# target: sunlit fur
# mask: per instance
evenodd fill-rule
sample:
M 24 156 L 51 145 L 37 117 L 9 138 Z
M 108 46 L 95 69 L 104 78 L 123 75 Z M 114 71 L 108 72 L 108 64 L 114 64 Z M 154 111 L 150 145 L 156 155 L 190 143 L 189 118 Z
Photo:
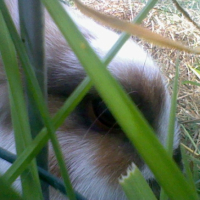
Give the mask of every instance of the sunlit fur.
M 75 189 L 86 197 L 91 200 L 126 200 L 125 196 L 118 183 L 118 179 L 121 174 L 125 174 L 128 167 L 133 162 L 140 168 L 145 178 L 149 180 L 155 179 L 148 168 L 139 157 L 137 153 L 128 140 L 124 140 L 125 136 L 121 130 L 111 129 L 106 130 L 97 123 L 94 123 L 95 119 L 90 112 L 92 108 L 92 101 L 98 97 L 97 91 L 93 88 L 69 117 L 57 132 L 57 136 L 64 152 L 66 164 L 70 174 L 71 179 Z M 158 138 L 163 145 L 165 143 L 167 131 L 170 106 L 170 97 L 164 79 L 156 65 L 145 51 L 130 39 L 118 53 L 108 67 L 115 78 L 119 81 L 130 96 L 136 103 L 155 131 Z M 47 12 L 45 12 L 45 36 L 46 64 L 48 68 L 48 79 L 49 109 L 52 115 L 54 114 L 74 89 L 85 76 L 84 70 L 57 28 Z M 66 11 L 70 14 L 80 30 L 98 55 L 103 58 L 118 38 L 119 35 L 99 25 L 90 19 L 76 13 L 66 6 L 65 7 Z M 0 60 L 1 71 L 0 76 L 0 145 L 10 151 L 15 152 L 15 148 L 10 116 L 8 96 L 6 82 L 6 78 L 4 74 L 2 61 Z M 17 4 L 17 0 L 5 0 L 8 6 L 16 26 L 19 27 Z M 51 171 L 55 175 L 60 176 L 57 162 L 50 145 L 50 150 L 49 163 Z M 176 123 L 174 142 L 174 149 L 177 149 L 179 142 L 179 128 Z M 63 196 L 51 189 L 51 200 L 60 200 L 65 199 Z M 4 172 L 9 165 L 0 158 L 0 172 Z M 20 185 L 20 179 L 15 184 L 16 187 Z

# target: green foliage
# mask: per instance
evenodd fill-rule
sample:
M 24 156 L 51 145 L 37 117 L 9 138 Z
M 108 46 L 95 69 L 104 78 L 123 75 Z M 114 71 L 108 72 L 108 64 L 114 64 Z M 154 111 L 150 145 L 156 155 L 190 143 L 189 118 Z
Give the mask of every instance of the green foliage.
M 156 200 L 156 198 L 146 181 L 137 167 L 133 165 L 132 168 L 131 170 L 131 168 L 127 170 L 127 174 L 126 176 L 122 176 L 120 180 L 119 181 L 128 199 L 129 200 L 136 200 L 134 199 L 143 200 Z
M 4 178 L 0 177 L 0 199 L 3 200 L 23 200 L 17 192 L 12 189 L 9 183 L 7 183 L 7 182 Z
M 75 107 L 79 103 L 90 88 L 93 83 L 101 96 L 113 114 L 128 137 L 155 175 L 156 178 L 167 194 L 172 199 L 197 200 L 197 195 L 193 186 L 189 184 L 171 158 L 171 147 L 169 147 L 170 157 L 156 138 L 152 130 L 143 118 L 137 108 L 112 76 L 106 69 L 106 67 L 112 58 L 117 52 L 124 42 L 128 39 L 128 35 L 123 34 L 118 43 L 116 43 L 114 48 L 109 52 L 104 60 L 100 60 L 80 33 L 68 15 L 61 6 L 59 2 L 55 0 L 42 0 L 45 6 L 82 64 L 90 78 L 86 78 L 73 93 L 54 117 L 50 119 L 47 107 L 44 102 L 35 76 L 31 68 L 27 55 L 16 31 L 13 27 L 13 23 L 10 20 L 2 1 L 0 1 L 0 8 L 4 16 L 1 20 L 0 26 L 1 30 L 6 29 L 4 22 L 4 18 L 10 32 L 23 67 L 25 71 L 30 89 L 33 95 L 46 127 L 40 132 L 33 141 L 28 143 L 20 153 L 17 160 L 8 171 L 4 175 L 11 184 L 29 165 L 50 138 L 59 164 L 61 168 L 62 174 L 68 193 L 70 199 L 76 199 L 70 182 L 69 177 L 64 165 L 64 160 L 56 137 L 54 132 L 62 124 L 65 119 Z M 125 188 L 125 192 L 129 195 L 126 191 L 126 187 L 132 188 L 134 184 L 134 195 L 138 195 L 138 199 L 149 199 L 144 196 L 146 191 L 150 199 L 154 199 L 153 195 L 137 168 L 127 179 L 128 184 Z M 17 120 L 16 111 L 17 107 L 25 109 L 25 105 L 21 105 L 17 100 L 15 106 L 13 99 L 15 94 L 13 90 L 10 96 L 14 108 L 13 121 Z M 26 122 L 20 122 L 27 128 L 25 132 L 16 123 L 16 130 L 21 138 L 21 132 L 25 134 L 29 133 L 27 126 L 28 120 L 23 120 Z M 13 46 L 12 41 L 8 44 L 4 42 L 2 35 L 0 42 L 2 58 L 4 49 Z M 8 80 L 17 79 L 17 73 L 8 74 Z M 20 83 L 14 83 L 14 87 L 9 81 L 11 91 L 16 85 L 20 87 Z M 18 93 L 19 98 L 23 98 L 22 92 Z M 143 188 L 144 190 L 141 196 L 139 188 Z M 4 195 L 4 189 L 0 191 L 0 195 Z M 28 191 L 26 197 L 33 194 Z M 5 56 L 11 54 L 5 51 Z M 11 60 L 16 61 L 15 55 Z M 36 181 L 37 188 L 40 182 Z M 188 170 L 188 177 L 191 177 Z M 22 117 L 27 115 L 22 113 Z M 40 192 L 36 192 L 39 197 Z M 90 59 L 90 63 L 86 62 Z M 107 85 L 111 86 L 108 89 Z M 111 100 L 110 96 L 114 97 Z M 171 141 L 168 145 L 171 146 Z M 175 99 L 173 103 L 175 106 Z

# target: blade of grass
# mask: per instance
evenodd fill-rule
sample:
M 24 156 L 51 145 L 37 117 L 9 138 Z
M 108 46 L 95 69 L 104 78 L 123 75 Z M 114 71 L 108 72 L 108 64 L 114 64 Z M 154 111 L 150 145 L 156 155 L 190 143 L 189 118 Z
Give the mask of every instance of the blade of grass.
M 20 31 L 21 37 L 26 47 L 27 53 L 31 62 L 33 69 L 35 73 L 41 90 L 46 102 L 47 96 L 47 71 L 44 62 L 44 33 L 43 10 L 43 6 L 40 1 L 36 0 L 19 0 L 18 2 L 20 21 Z M 34 138 L 44 126 L 42 121 L 41 116 L 34 101 L 33 95 L 26 84 L 25 91 L 26 89 L 26 99 L 28 110 L 29 120 L 31 131 L 32 137 Z M 38 166 L 42 167 L 43 169 L 48 170 L 48 143 L 46 145 L 37 156 L 36 160 Z M 47 183 L 41 182 L 42 190 L 44 199 L 47 200 L 49 199 L 49 188 Z
M 195 143 L 193 139 L 190 135 L 188 131 L 187 131 L 183 125 L 181 125 L 182 129 L 183 129 L 185 134 L 189 139 L 195 150 L 196 151 L 197 151 L 199 155 L 200 153 L 200 151 Z
M 127 175 L 120 178 L 119 182 L 123 189 L 126 195 L 128 200 L 136 200 L 134 199 L 141 200 L 156 200 L 156 198 L 151 189 L 144 178 L 139 170 L 136 166 L 132 166 L 130 170 L 129 168 L 127 171 Z
M 9 185 L 4 178 L 0 176 L 0 189 L 1 187 L 0 194 L 0 199 L 3 200 L 23 200 L 23 199 L 22 196 L 21 198 L 19 194 L 10 187 L 10 183 Z
M 180 61 L 179 58 L 179 54 L 177 57 L 175 67 L 176 65 L 176 71 L 174 79 L 173 90 L 172 96 L 171 99 L 171 105 L 169 119 L 168 131 L 166 143 L 166 150 L 171 158 L 173 154 L 174 132 L 175 132 L 176 115 L 177 101 L 178 88 L 178 84 L 179 70 Z M 169 198 L 163 189 L 162 187 L 161 189 L 160 196 L 160 200 L 166 200 Z
M 0 46 L 1 54 L 5 68 L 5 71 L 8 79 L 9 93 L 11 105 L 11 109 L 12 121 L 14 129 L 16 144 L 16 148 L 19 156 L 31 141 L 31 137 L 30 128 L 28 122 L 28 117 L 27 115 L 25 101 L 23 97 L 23 92 L 20 75 L 17 62 L 16 55 L 14 47 L 2 15 L 0 11 L 0 23 L 1 27 L 0 42 Z M 21 176 L 23 192 L 24 199 L 42 199 L 42 195 L 40 185 L 38 174 L 37 172 L 35 160 L 33 160 L 28 168 L 23 172 Z M 32 192 L 34 192 L 34 197 L 32 196 Z
M 186 152 L 185 148 L 181 145 L 181 152 L 184 169 L 185 175 L 188 181 L 195 191 L 196 189 L 195 185 L 194 182 L 195 184 L 193 177 L 189 164 L 189 157 L 186 153 Z
M 192 81 L 183 81 L 182 84 L 190 84 L 198 86 L 200 86 L 200 83 L 199 83 Z
M 175 66 L 176 66 L 176 71 L 174 81 L 173 87 L 173 91 L 171 99 L 171 104 L 169 120 L 168 132 L 166 144 L 166 149 L 169 155 L 172 156 L 173 154 L 173 143 L 175 129 L 176 117 L 177 99 L 178 91 L 178 87 L 179 69 L 180 62 L 179 57 L 179 55 L 178 55 Z
M 92 80 L 101 95 L 111 111 L 114 115 L 124 131 L 125 131 L 127 135 L 151 169 L 155 175 L 160 184 L 164 187 L 171 199 L 179 199 L 183 198 L 188 199 L 197 199 L 197 196 L 188 184 L 175 164 L 158 141 L 150 128 L 138 112 L 136 107 L 132 103 L 115 80 L 109 73 L 95 54 L 91 54 L 91 48 L 81 35 L 80 33 L 70 18 L 59 3 L 59 2 L 52 0 L 42 0 L 54 20 L 77 56 Z M 59 18 L 67 19 L 68 23 L 66 24 L 60 23 Z M 110 100 L 110 95 L 117 101 Z M 90 63 L 85 62 L 90 59 Z M 165 173 L 163 173 L 163 169 L 165 169 Z
M 189 158 L 191 163 L 192 160 L 193 165 L 193 169 L 191 169 L 193 173 L 193 181 L 195 185 L 196 189 L 197 190 L 199 195 L 200 195 L 200 176 L 199 178 L 200 172 L 199 168 L 200 162 L 199 155 L 198 158 L 193 157 L 195 156 L 190 155 Z
M 39 173 L 40 179 L 47 183 L 51 186 L 58 190 L 64 194 L 66 194 L 66 191 L 64 185 L 62 180 L 61 182 L 61 180 L 40 167 L 38 167 L 38 171 Z M 8 151 L 0 147 L 0 158 L 1 158 L 5 160 L 10 163 L 13 163 L 17 158 L 17 156 L 15 154 L 11 153 Z M 76 196 L 77 200 L 86 200 L 83 196 L 76 192 Z
M 192 70 L 195 75 L 200 79 L 200 70 L 197 69 L 192 67 L 192 66 L 189 65 L 188 67 Z
M 51 139 L 52 144 L 61 172 L 69 198 L 72 200 L 76 200 L 73 190 L 65 164 L 64 159 L 59 143 L 55 134 L 54 133 L 54 129 L 53 124 L 50 119 L 47 106 L 44 101 L 39 85 L 36 79 L 35 74 L 30 64 L 25 48 L 18 35 L 18 34 L 6 7 L 4 1 L 0 1 L 0 8 L 3 14 L 9 30 L 12 34 L 11 35 L 17 51 L 22 64 L 22 69 L 23 67 L 26 77 L 27 83 L 29 87 L 29 88 L 32 93 L 41 115 L 44 121 L 45 126 L 47 127 L 49 136 Z

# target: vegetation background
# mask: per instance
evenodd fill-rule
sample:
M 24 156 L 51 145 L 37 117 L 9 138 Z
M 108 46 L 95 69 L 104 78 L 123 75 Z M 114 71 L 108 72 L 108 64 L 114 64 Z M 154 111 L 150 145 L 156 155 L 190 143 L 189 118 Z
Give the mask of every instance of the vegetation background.
M 194 166 L 198 176 L 195 180 L 198 180 L 195 184 L 195 189 L 199 190 L 199 139 L 199 86 L 197 86 L 199 83 L 199 56 L 188 54 L 182 52 L 180 56 L 181 60 L 178 105 L 178 117 L 182 127 L 182 136 L 185 147 L 189 153 L 191 170 Z M 170 1 L 160 1 L 149 13 L 147 18 L 141 25 L 164 36 L 183 43 L 191 47 L 199 46 L 199 30 L 184 18 L 182 13 L 178 11 Z M 44 145 L 50 136 L 61 169 L 66 187 L 70 191 L 70 183 L 68 183 L 68 178 L 63 165 L 62 155 L 60 152 L 58 143 L 54 134 L 46 108 L 40 101 L 38 93 L 35 98 L 39 102 L 38 107 L 43 115 L 47 129 L 43 129 L 37 137 L 37 141 L 35 147 L 32 143 L 28 144 L 30 148 L 22 152 L 17 159 L 19 166 L 15 163 L 6 173 L 0 183 L 5 183 L 2 181 L 8 181 L 2 187 L 8 183 L 12 183 L 15 179 L 30 163 L 30 161 Z M 124 20 L 132 20 L 136 15 L 145 5 L 146 1 L 114 1 L 102 0 L 96 1 L 83 1 L 88 5 L 100 11 L 117 17 Z M 175 61 L 178 56 L 178 52 L 174 50 L 162 48 L 158 47 L 134 37 L 133 39 L 142 45 L 153 57 L 166 75 L 171 90 L 175 75 Z M 200 13 L 199 12 L 200 2 L 196 1 L 185 1 L 181 5 L 193 19 L 194 21 L 199 22 Z M 68 41 L 76 41 L 70 39 L 65 28 L 65 24 L 62 24 L 61 20 L 57 17 L 56 10 L 58 2 L 54 1 L 42 0 L 51 12 L 52 16 L 56 19 L 58 25 L 59 25 Z M 167 167 L 163 163 L 168 160 L 166 155 L 166 160 L 160 161 L 160 166 L 152 165 L 152 169 L 157 173 L 157 178 L 164 176 L 160 172 L 171 169 L 169 161 Z M 59 115 L 54 117 L 54 124 L 56 128 L 62 123 L 58 116 L 62 116 L 65 111 L 69 111 L 75 101 L 70 106 L 70 108 L 66 106 L 62 108 Z M 173 186 L 174 177 L 178 177 L 178 173 L 174 170 L 174 174 L 167 173 L 166 182 Z M 40 191 L 38 191 L 38 198 L 30 196 L 32 192 L 29 184 L 25 184 L 26 188 L 26 197 L 34 199 L 40 199 Z M 6 27 L 3 23 L 1 16 L 2 36 L 4 30 L 4 35 L 7 40 L 8 46 L 12 46 L 10 39 L 6 31 Z M 5 60 L 9 61 L 7 49 L 5 43 L 2 47 L 2 51 L 6 55 Z M 86 67 L 95 84 L 95 76 L 92 75 L 90 65 Z M 8 195 L 0 190 L 1 199 L 6 199 Z M 146 158 L 153 159 L 152 154 L 145 152 Z M 159 155 L 161 160 L 163 157 L 159 148 L 155 150 Z M 34 79 L 30 72 L 26 69 L 29 79 Z M 33 80 L 31 89 L 34 91 L 36 85 Z M 188 186 L 185 191 L 189 188 L 190 179 L 186 185 L 183 181 L 184 186 Z M 168 192 L 174 189 L 178 184 L 174 184 L 174 188 L 169 189 L 167 184 Z M 196 85 L 187 83 L 184 81 L 193 81 Z M 23 46 L 19 45 L 18 49 L 23 51 Z M 75 199 L 72 191 L 70 199 Z M 186 199 L 191 199 L 188 195 L 184 195 Z M 5 39 L 1 36 L 1 44 Z M 22 59 L 27 55 L 25 51 Z M 19 121 L 15 115 L 13 119 Z M 14 87 L 10 87 L 11 93 Z M 20 136 L 20 130 L 16 129 Z M 184 194 L 184 187 L 180 187 L 183 191 Z M 28 65 L 22 63 L 23 67 Z M 12 106 L 15 113 L 15 106 Z M 21 120 L 22 125 L 26 124 Z M 64 18 L 66 13 L 62 13 Z M 98 69 L 102 69 L 100 64 Z M 32 169 L 36 170 L 36 165 Z M 194 194 L 192 199 L 196 199 Z M 164 186 L 165 181 L 161 182 Z M 71 1 L 67 2 L 73 5 Z M 179 190 L 176 190 L 178 196 Z M 104 95 L 105 100 L 108 98 Z M 46 134 L 48 129 L 49 135 Z M 57 12 L 62 11 L 57 9 Z M 12 24 L 8 23 L 9 27 Z M 80 55 L 80 52 L 75 52 Z M 181 177 L 181 172 L 178 171 Z M 15 52 L 13 47 L 13 54 Z M 125 127 L 127 125 L 121 124 Z M 148 142 L 152 145 L 151 141 Z M 25 115 L 19 115 L 23 117 Z M 176 199 L 174 195 L 173 199 Z M 15 199 L 19 199 L 17 196 Z M 23 172 L 22 174 L 27 175 Z M 11 94 L 11 99 L 13 98 Z M 15 103 L 15 101 L 10 102 Z

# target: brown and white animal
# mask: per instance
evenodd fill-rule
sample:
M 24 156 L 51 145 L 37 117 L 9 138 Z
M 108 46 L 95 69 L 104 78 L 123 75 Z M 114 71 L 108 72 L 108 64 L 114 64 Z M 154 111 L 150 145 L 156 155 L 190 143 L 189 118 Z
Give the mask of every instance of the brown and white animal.
M 125 134 L 121 130 L 118 126 L 113 126 L 114 121 L 109 111 L 101 115 L 106 108 L 93 87 L 74 111 L 66 120 L 64 124 L 57 132 L 58 137 L 64 153 L 67 165 L 74 188 L 80 193 L 90 200 L 126 200 L 125 196 L 118 183 L 118 179 L 126 170 L 131 163 L 135 163 L 140 169 L 145 178 L 150 182 L 154 183 L 154 177 L 148 167 L 141 159 L 134 148 L 126 138 Z M 156 65 L 144 50 L 131 40 L 128 40 L 123 47 L 115 57 L 108 67 L 113 75 L 122 85 L 133 100 L 138 106 L 142 113 L 154 130 L 156 135 L 163 145 L 166 139 L 170 106 L 170 97 L 164 79 Z M 45 10 L 45 34 L 46 64 L 48 68 L 48 79 L 49 109 L 52 114 L 56 112 L 70 94 L 86 75 L 84 70 L 81 65 L 47 12 Z M 79 14 L 75 13 L 68 7 L 63 5 L 72 18 L 95 51 L 102 59 L 119 37 L 119 35 L 99 25 L 92 20 Z M 5 148 L 11 152 L 15 152 L 15 147 L 11 123 L 6 79 L 3 73 L 3 65 L 0 59 L 0 67 L 1 71 L 0 80 L 0 146 Z M 5 0 L 16 26 L 19 27 L 17 0 Z M 50 146 L 49 164 L 52 173 L 59 176 L 59 172 L 55 157 Z M 174 142 L 174 150 L 178 149 L 179 141 L 179 128 L 176 123 Z M 52 189 L 51 192 L 51 200 L 62 200 L 66 198 Z M 10 166 L 0 158 L 0 172 L 3 172 Z

